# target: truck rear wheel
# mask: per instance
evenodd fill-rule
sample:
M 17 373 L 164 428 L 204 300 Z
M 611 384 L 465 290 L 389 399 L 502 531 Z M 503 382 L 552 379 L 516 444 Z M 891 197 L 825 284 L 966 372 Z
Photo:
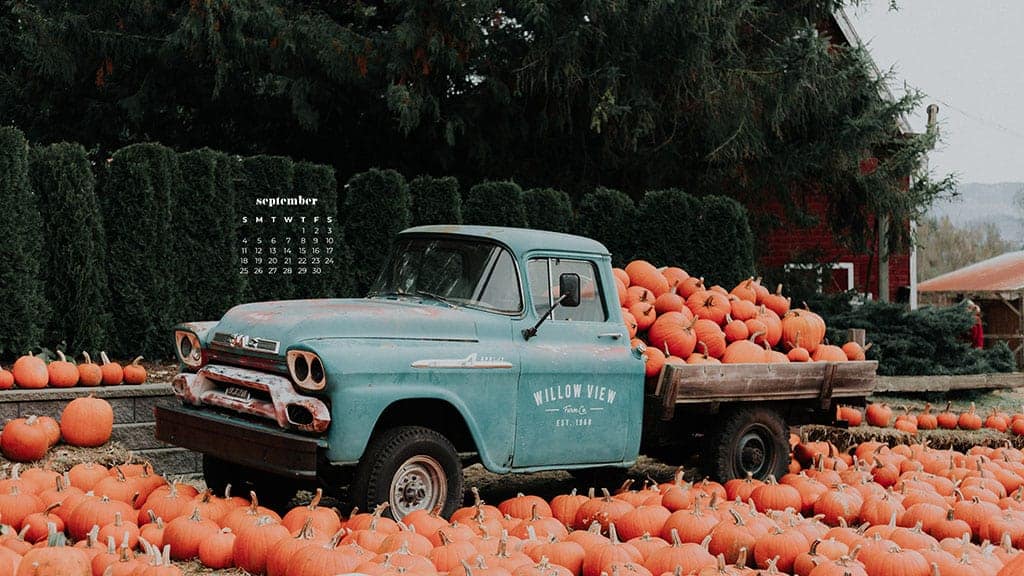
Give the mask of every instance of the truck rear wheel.
M 776 411 L 761 407 L 747 407 L 723 412 L 718 429 L 707 436 L 704 453 L 706 471 L 722 482 L 735 478 L 744 478 L 749 474 L 758 479 L 765 479 L 770 474 L 780 478 L 787 472 L 789 456 L 788 429 L 783 419 Z
M 288 479 L 228 462 L 212 456 L 203 454 L 203 474 L 207 487 L 218 495 L 223 495 L 226 487 L 230 483 L 232 495 L 248 498 L 250 491 L 255 491 L 259 504 L 283 513 L 291 500 L 295 497 L 297 486 Z
M 440 508 L 442 516 L 450 516 L 463 502 L 463 480 L 462 465 L 455 448 L 445 436 L 429 428 L 414 426 L 404 426 L 386 430 L 372 439 L 358 465 L 349 491 L 353 504 L 365 510 L 371 510 L 380 503 L 388 502 L 388 512 L 392 518 L 399 520 L 414 510 Z

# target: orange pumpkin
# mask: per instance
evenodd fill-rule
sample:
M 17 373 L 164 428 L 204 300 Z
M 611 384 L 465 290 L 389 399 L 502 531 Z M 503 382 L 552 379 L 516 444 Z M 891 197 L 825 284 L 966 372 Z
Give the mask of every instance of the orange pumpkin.
M 849 361 L 864 361 L 866 358 L 866 351 L 873 345 L 869 343 L 865 346 L 860 346 L 857 342 L 849 341 L 842 346 L 843 351 Z
M 12 370 L 15 382 L 19 387 L 24 388 L 37 389 L 46 387 L 49 380 L 49 374 L 45 362 L 40 358 L 34 356 L 30 353 L 29 355 L 20 357 L 15 363 Z
M 768 356 L 764 348 L 755 341 L 764 333 L 758 332 L 751 335 L 750 339 L 734 342 L 728 345 L 721 359 L 722 364 L 747 363 L 764 363 L 768 361 Z
M 648 341 L 651 346 L 664 350 L 668 350 L 669 354 L 683 358 L 687 358 L 693 351 L 697 341 L 696 333 L 694 329 L 695 319 L 689 318 L 686 312 L 669 312 L 657 318 L 648 331 Z
M 757 298 L 757 293 L 754 287 L 754 278 L 751 277 L 734 287 L 730 294 L 736 296 L 736 297 L 750 302 L 756 304 Z
M 65 440 L 69 445 L 83 447 L 94 447 L 104 445 L 111 438 L 114 418 L 111 405 L 105 400 L 90 396 L 74 399 L 66 406 L 61 415 L 60 430 Z
M 665 277 L 669 284 L 670 288 L 675 289 L 683 282 L 690 277 L 686 271 L 677 267 L 667 267 L 661 270 L 662 275 Z
M 846 353 L 838 346 L 824 344 L 818 346 L 811 355 L 813 361 L 818 362 L 846 362 L 848 361 Z
M 137 356 L 132 363 L 124 367 L 123 372 L 123 376 L 125 384 L 134 385 L 139 385 L 145 382 L 147 376 L 146 369 L 139 363 L 144 358 L 141 356 Z
M 46 453 L 50 446 L 49 437 L 45 428 L 39 424 L 37 416 L 29 416 L 25 418 L 17 418 L 10 421 L 4 426 L 3 431 L 0 435 L 0 449 L 6 458 L 13 461 L 22 462 L 32 461 L 41 459 Z
M 102 366 L 101 364 L 102 380 L 102 384 L 108 386 L 121 384 L 123 377 L 123 370 L 120 364 L 110 361 L 105 351 L 101 351 L 101 356 Z
M 66 357 L 62 351 L 58 350 L 57 353 L 59 360 L 53 361 L 47 366 L 49 382 L 52 387 L 66 388 L 75 386 L 78 382 L 79 378 L 79 373 L 77 367 L 72 363 L 67 361 Z
M 653 347 L 646 347 L 643 353 L 643 357 L 645 361 L 645 373 L 646 377 L 655 377 L 659 375 L 665 363 L 666 355 L 657 348 Z
M 38 424 L 42 426 L 46 433 L 51 446 L 55 445 L 61 440 L 61 433 L 59 423 L 53 418 L 49 416 L 38 416 Z
M 617 268 L 613 268 L 613 275 L 624 284 L 624 286 L 628 288 L 630 285 L 630 278 L 628 274 L 624 269 L 615 267 Z
M 13 374 L 11 372 L 4 369 L 0 368 L 0 390 L 10 389 L 14 387 L 14 383 L 15 383 Z
M 92 361 L 88 352 L 83 351 L 82 354 L 85 361 L 77 366 L 79 377 L 79 384 L 83 386 L 96 386 L 102 383 L 103 375 L 102 369 Z
M 658 269 L 648 262 L 643 260 L 636 260 L 629 263 L 625 268 L 630 280 L 629 286 L 642 286 L 653 292 L 655 297 L 661 295 L 669 290 L 669 282 L 665 277 Z
M 766 288 L 763 298 L 758 302 L 773 311 L 782 318 L 790 309 L 790 298 L 782 296 L 782 284 L 778 284 L 775 293 L 768 293 Z

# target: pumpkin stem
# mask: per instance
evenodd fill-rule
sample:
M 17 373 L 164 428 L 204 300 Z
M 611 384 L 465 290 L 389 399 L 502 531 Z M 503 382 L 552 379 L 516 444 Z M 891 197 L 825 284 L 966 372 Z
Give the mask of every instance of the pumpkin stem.
M 315 511 L 318 506 L 323 494 L 323 488 L 317 487 L 315 493 L 307 507 L 311 511 Z
M 140 361 L 144 359 L 142 355 L 138 356 L 132 361 L 131 365 L 136 366 L 138 366 Z
M 88 352 L 83 350 L 82 354 L 86 364 L 92 364 L 92 360 Z

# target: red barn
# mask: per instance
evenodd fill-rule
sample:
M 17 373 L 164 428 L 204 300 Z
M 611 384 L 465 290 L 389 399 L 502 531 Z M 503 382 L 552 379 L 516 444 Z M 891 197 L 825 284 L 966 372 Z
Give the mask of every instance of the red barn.
M 916 251 L 912 248 L 893 254 L 878 252 L 879 238 L 886 234 L 886 221 L 879 227 L 874 219 L 869 223 L 871 228 L 880 232 L 869 243 L 868 254 L 856 254 L 839 244 L 825 222 L 829 204 L 829 196 L 826 192 L 811 196 L 805 209 L 822 223 L 812 228 L 802 228 L 795 225 L 783 225 L 766 239 L 765 255 L 759 263 L 762 269 L 821 270 L 822 263 L 831 268 L 831 272 L 822 273 L 820 280 L 821 289 L 826 292 L 853 290 L 879 300 L 887 301 L 904 299 L 916 308 Z M 838 43 L 855 46 L 864 46 L 844 11 L 840 8 L 823 27 L 823 32 Z M 899 129 L 901 134 L 910 134 L 910 126 L 901 118 Z M 776 207 L 771 212 L 785 222 L 781 205 Z M 815 254 L 816 261 L 807 261 L 808 254 Z M 892 94 L 887 93 L 882 96 L 893 100 Z M 910 227 L 912 223 L 908 222 L 899 225 Z M 909 184 L 909 176 L 904 183 Z

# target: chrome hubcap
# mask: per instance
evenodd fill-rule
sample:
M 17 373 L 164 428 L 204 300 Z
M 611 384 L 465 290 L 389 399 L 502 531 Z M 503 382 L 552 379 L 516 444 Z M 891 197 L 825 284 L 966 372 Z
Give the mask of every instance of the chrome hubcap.
M 405 461 L 399 468 L 393 478 L 389 494 L 389 504 L 394 518 L 400 519 L 415 510 L 422 509 L 432 510 L 445 502 L 447 494 L 447 481 L 441 464 L 434 458 L 424 455 L 417 455 Z

